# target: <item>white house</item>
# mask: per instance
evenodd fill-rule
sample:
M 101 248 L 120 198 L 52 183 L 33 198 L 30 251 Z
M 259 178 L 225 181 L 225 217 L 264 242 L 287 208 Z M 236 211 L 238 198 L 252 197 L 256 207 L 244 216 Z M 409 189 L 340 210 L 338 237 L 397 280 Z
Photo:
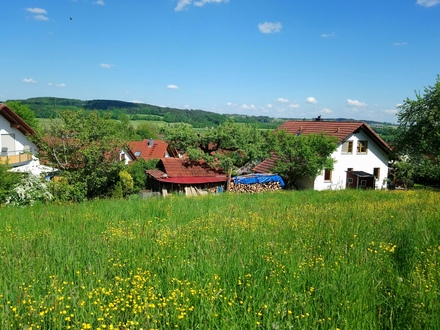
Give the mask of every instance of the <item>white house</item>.
M 328 135 L 335 136 L 338 140 L 337 150 L 331 155 L 335 162 L 333 170 L 325 170 L 313 181 L 308 178 L 304 178 L 297 182 L 298 188 L 321 190 L 330 189 L 361 188 L 368 188 L 379 189 L 386 188 L 386 181 L 388 174 L 388 165 L 390 148 L 365 122 L 350 122 L 326 121 L 317 119 L 316 121 L 287 121 L 278 128 L 287 130 L 287 132 L 295 135 L 326 132 Z M 261 173 L 269 173 L 275 162 L 274 158 L 263 161 L 254 168 L 254 172 Z
M 38 152 L 35 144 L 30 141 L 28 137 L 34 134 L 34 130 L 22 119 L 17 114 L 4 104 L 0 104 L 0 163 L 7 163 L 14 167 L 24 165 L 32 161 L 32 155 Z

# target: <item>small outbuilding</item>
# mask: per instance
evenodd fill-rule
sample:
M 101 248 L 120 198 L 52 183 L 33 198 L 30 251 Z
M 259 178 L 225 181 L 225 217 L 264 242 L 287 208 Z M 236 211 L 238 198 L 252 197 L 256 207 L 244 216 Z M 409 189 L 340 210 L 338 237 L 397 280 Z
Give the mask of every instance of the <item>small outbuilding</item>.
M 171 193 L 175 193 L 184 194 L 188 196 L 195 195 L 200 195 L 219 192 L 224 190 L 227 181 L 227 177 L 222 171 L 213 169 L 206 163 L 192 161 L 188 159 L 170 158 L 163 158 L 159 160 L 156 169 L 146 171 L 151 189 L 160 192 L 164 196 Z

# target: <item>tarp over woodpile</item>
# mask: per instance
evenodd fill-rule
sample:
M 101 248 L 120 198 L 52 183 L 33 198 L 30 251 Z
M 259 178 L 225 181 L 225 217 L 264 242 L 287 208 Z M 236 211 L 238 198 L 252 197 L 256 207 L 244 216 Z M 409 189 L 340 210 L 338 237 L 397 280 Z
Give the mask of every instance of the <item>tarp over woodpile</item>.
M 280 184 L 281 188 L 285 186 L 283 179 L 277 174 L 249 174 L 251 175 L 241 176 L 237 176 L 232 178 L 233 182 L 235 185 L 242 184 L 263 184 L 276 182 Z

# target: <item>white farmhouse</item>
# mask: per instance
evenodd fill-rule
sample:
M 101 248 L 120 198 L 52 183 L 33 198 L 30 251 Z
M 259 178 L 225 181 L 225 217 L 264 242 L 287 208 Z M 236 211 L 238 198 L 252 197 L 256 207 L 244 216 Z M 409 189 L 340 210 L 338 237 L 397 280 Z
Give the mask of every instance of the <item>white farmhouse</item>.
M 37 147 L 28 137 L 34 134 L 34 130 L 21 118 L 17 114 L 4 104 L 0 104 L 0 163 L 7 163 L 13 167 L 21 166 L 31 162 L 33 154 L 37 153 Z
M 289 133 L 296 135 L 315 133 L 326 133 L 338 139 L 338 145 L 336 151 L 331 155 L 335 162 L 333 170 L 326 169 L 313 181 L 308 178 L 303 178 L 297 182 L 298 187 L 304 189 L 324 190 L 329 189 L 362 188 L 381 189 L 386 187 L 386 181 L 388 174 L 388 165 L 390 148 L 365 122 L 352 122 L 326 121 L 317 119 L 316 121 L 287 121 L 279 127 L 280 130 L 284 129 Z M 272 158 L 264 161 L 254 168 L 254 172 L 261 173 L 266 173 L 270 172 L 276 160 Z

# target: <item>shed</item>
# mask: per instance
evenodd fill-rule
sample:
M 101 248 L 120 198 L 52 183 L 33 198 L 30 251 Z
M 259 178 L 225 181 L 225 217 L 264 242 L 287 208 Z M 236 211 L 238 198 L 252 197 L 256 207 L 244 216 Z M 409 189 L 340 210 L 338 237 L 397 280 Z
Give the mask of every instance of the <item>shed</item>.
M 375 189 L 375 176 L 372 174 L 367 173 L 363 171 L 347 171 L 347 182 L 346 187 L 349 188 L 371 189 Z

